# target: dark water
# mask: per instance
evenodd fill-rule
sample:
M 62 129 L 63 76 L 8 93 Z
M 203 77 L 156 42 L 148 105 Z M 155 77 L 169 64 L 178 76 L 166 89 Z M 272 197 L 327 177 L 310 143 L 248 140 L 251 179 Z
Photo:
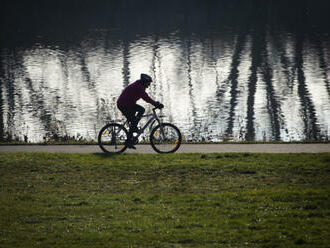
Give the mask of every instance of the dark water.
M 116 99 L 127 84 L 137 79 L 142 72 L 152 75 L 155 82 L 147 92 L 155 99 L 164 103 L 166 120 L 174 123 L 182 130 L 187 140 L 204 140 L 219 141 L 224 139 L 245 140 L 279 140 L 330 139 L 330 31 L 328 14 L 330 4 L 326 1 L 259 1 L 255 0 L 183 1 L 124 1 L 46 1 L 36 0 L 32 1 L 2 1 L 1 33 L 0 140 L 15 139 L 33 141 L 71 137 L 95 140 L 98 130 L 109 119 L 120 119 L 121 115 L 115 105 Z M 142 106 L 149 107 L 141 101 Z

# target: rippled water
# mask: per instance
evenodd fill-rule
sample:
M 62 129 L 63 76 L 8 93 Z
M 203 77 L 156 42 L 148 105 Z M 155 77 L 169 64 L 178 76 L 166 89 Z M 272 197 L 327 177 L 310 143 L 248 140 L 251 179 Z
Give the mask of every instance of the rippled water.
M 71 137 L 95 140 L 99 130 L 109 119 L 114 120 L 123 118 L 114 103 L 124 87 L 138 78 L 141 72 L 150 74 L 155 82 L 148 90 L 148 94 L 165 105 L 166 120 L 174 123 L 180 128 L 187 140 L 198 140 L 219 141 L 228 139 L 239 140 L 279 140 L 330 139 L 330 37 L 323 19 L 318 20 L 316 10 L 308 4 L 295 12 L 286 8 L 285 17 L 281 16 L 283 5 L 277 4 L 278 11 L 270 12 L 274 7 L 258 1 L 262 9 L 251 7 L 246 10 L 247 14 L 243 15 L 247 1 L 234 1 L 235 5 L 229 1 L 212 1 L 206 4 L 202 1 L 176 3 L 169 0 L 170 6 L 160 3 L 150 6 L 145 20 L 140 20 L 132 1 L 111 1 L 103 8 L 113 10 L 115 3 L 119 4 L 109 17 L 103 12 L 101 6 L 95 9 L 90 20 L 93 25 L 88 24 L 84 15 L 77 18 L 86 26 L 77 31 L 72 26 L 66 27 L 62 24 L 76 22 L 68 19 L 74 11 L 62 15 L 61 23 L 45 23 L 43 28 L 31 31 L 37 24 L 35 19 L 23 25 L 24 21 L 14 23 L 15 28 L 21 28 L 21 34 L 33 33 L 25 39 L 12 34 L 10 42 L 3 42 L 1 47 L 0 124 L 0 138 L 34 141 Z M 58 11 L 72 7 L 84 13 L 77 2 L 73 1 L 73 6 L 59 5 Z M 308 20 L 303 22 L 295 17 L 307 14 Z M 140 101 L 139 103 L 148 109 L 150 105 Z M 12 33 L 2 25 L 6 34 Z M 14 5 L 7 4 L 6 8 L 11 9 Z M 86 9 L 92 7 L 85 1 Z M 54 18 L 60 15 L 52 12 Z M 46 7 L 42 10 L 49 14 Z M 143 1 L 150 4 L 154 1 Z M 100 21 L 96 16 L 100 13 Z

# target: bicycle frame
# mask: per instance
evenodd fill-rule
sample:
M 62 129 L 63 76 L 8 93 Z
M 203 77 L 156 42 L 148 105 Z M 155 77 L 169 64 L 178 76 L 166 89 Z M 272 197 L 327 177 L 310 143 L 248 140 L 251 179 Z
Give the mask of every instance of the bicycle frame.
M 161 122 L 155 110 L 158 108 L 154 108 L 152 109 L 153 113 L 144 115 L 140 118 L 142 119 L 143 118 L 151 117 L 147 122 L 139 131 L 135 137 L 134 135 L 134 139 L 138 139 L 139 138 L 141 134 L 143 134 L 145 130 L 149 125 L 155 121 L 156 121 L 160 124 Z M 124 127 L 126 124 L 130 124 L 129 123 L 127 119 L 123 124 Z
M 135 137 L 134 138 L 134 139 L 138 139 L 140 135 L 144 133 L 145 129 L 147 129 L 147 127 L 155 121 L 156 121 L 160 124 L 161 122 L 155 110 L 157 109 L 155 108 L 152 109 L 153 113 L 149 114 L 143 115 L 141 119 L 144 118 L 152 117 L 146 122 L 146 123 L 139 131 Z

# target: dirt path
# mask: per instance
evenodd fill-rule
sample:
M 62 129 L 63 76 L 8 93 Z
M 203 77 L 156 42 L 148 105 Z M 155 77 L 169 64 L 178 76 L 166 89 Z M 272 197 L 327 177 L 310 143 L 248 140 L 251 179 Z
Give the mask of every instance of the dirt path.
M 330 143 L 328 144 L 185 144 L 181 146 L 177 153 L 212 153 L 235 152 L 269 153 L 313 153 L 330 152 Z M 102 153 L 101 149 L 95 145 L 15 145 L 11 146 L 0 146 L 0 152 L 46 152 L 85 153 Z M 137 150 L 126 150 L 125 153 L 155 153 L 152 149 L 150 145 L 137 145 Z

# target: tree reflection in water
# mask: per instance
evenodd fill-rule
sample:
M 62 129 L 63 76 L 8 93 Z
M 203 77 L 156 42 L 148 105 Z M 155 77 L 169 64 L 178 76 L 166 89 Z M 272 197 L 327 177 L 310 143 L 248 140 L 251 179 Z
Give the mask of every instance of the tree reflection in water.
M 150 73 L 156 81 L 149 90 L 156 99 L 166 103 L 164 111 L 168 119 L 182 129 L 187 139 L 197 141 L 203 140 L 220 141 L 225 137 L 231 137 L 236 140 L 278 140 L 329 139 L 330 117 L 329 57 L 330 52 L 329 25 L 325 18 L 330 3 L 313 4 L 308 1 L 231 1 L 227 0 L 213 1 L 144 1 L 143 7 L 135 1 L 103 1 L 97 6 L 90 1 L 57 1 L 53 7 L 44 2 L 23 3 L 17 8 L 18 1 L 5 0 L 2 4 L 4 15 L 1 26 L 3 35 L 1 39 L 0 67 L 0 140 L 12 139 L 41 141 L 45 138 L 77 137 L 95 140 L 98 129 L 109 119 L 117 119 L 121 116 L 115 105 L 116 99 L 124 87 L 138 78 L 140 72 Z M 142 20 L 139 14 L 143 9 L 145 14 Z M 40 23 L 40 14 L 45 22 Z

